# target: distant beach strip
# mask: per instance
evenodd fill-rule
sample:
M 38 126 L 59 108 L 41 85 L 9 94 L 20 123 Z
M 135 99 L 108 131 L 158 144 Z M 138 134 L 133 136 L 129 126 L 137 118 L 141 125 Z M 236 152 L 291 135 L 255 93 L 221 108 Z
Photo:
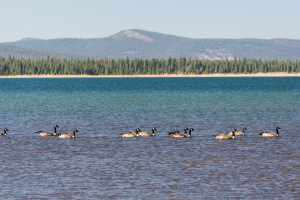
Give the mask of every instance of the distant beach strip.
M 141 78 L 149 78 L 170 77 L 299 77 L 300 73 L 265 73 L 245 74 L 223 74 L 216 73 L 212 74 L 207 74 L 195 75 L 191 74 L 187 75 L 174 74 L 162 75 L 13 75 L 3 76 L 5 75 L 0 76 L 0 78 L 136 78 L 134 77 Z

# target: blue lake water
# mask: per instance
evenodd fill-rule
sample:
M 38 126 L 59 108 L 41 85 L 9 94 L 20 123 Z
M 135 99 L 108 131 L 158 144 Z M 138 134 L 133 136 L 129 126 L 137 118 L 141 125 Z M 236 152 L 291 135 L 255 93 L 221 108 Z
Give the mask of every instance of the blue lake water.
M 211 198 L 235 198 L 300 199 L 300 151 L 299 147 L 300 113 L 300 77 L 257 77 L 237 78 L 224 78 L 66 78 L 0 79 L 0 132 L 6 127 L 10 130 L 6 137 L 0 136 L 0 187 L 0 199 L 31 199 L 40 198 L 63 199 L 95 199 L 104 198 L 127 199 L 188 199 Z M 65 140 L 55 137 L 41 137 L 34 131 L 45 130 L 53 131 L 54 124 L 59 125 L 58 132 L 71 132 L 76 128 L 79 132 L 74 139 Z M 230 131 L 234 128 L 240 131 L 243 126 L 247 127 L 246 136 L 226 141 L 215 140 L 212 135 Z M 150 131 L 153 127 L 157 128 L 156 136 L 147 138 L 123 138 L 118 134 L 129 131 L 133 131 L 137 128 Z M 183 131 L 184 127 L 195 128 L 191 138 L 171 138 L 167 136 L 168 131 L 177 130 Z M 280 136 L 275 138 L 264 138 L 257 135 L 262 131 L 275 131 L 276 126 L 280 127 Z

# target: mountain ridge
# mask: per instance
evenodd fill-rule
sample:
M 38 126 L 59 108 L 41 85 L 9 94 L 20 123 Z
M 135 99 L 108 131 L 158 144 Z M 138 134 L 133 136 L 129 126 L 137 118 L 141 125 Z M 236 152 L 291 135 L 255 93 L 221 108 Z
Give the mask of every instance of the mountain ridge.
M 66 59 L 76 58 L 80 59 L 84 59 L 86 57 L 79 55 L 71 54 L 58 52 L 42 51 L 32 49 L 28 49 L 20 47 L 5 45 L 0 45 L 0 57 L 7 57 L 11 56 L 11 57 L 27 59 L 27 58 L 36 59 L 45 59 L 47 56 L 48 54 L 50 57 L 59 58 L 63 57 Z
M 36 38 L 27 37 L 25 38 L 24 38 L 20 40 L 17 41 L 29 41 L 40 40 L 42 39 Z
M 130 58 L 136 57 L 144 59 L 175 57 L 173 58 L 186 57 L 213 60 L 223 59 L 244 58 L 242 57 L 266 60 L 270 60 L 274 59 L 283 60 L 287 59 L 294 60 L 300 58 L 300 40 L 284 39 L 231 39 L 193 39 L 137 29 L 130 29 L 119 32 L 108 37 L 100 38 L 83 39 L 73 38 L 65 38 L 45 40 L 41 39 L 33 38 L 6 43 L 0 43 L 0 50 L 2 45 L 9 46 L 13 46 L 30 50 L 50 52 L 60 57 L 64 54 L 71 57 L 80 59 L 89 57 L 92 58 L 124 58 L 127 56 Z M 23 54 L 14 57 L 22 56 L 25 58 L 31 58 L 32 54 Z

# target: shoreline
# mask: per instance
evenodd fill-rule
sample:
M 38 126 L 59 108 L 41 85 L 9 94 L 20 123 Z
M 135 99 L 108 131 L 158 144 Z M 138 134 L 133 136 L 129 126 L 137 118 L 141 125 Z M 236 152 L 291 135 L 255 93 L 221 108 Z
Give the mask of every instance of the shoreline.
M 246 74 L 210 74 L 192 75 L 194 74 L 184 75 L 171 74 L 169 75 L 10 75 L 8 76 L 0 75 L 0 78 L 130 78 L 139 77 L 143 78 L 143 77 L 147 78 L 151 77 L 155 78 L 160 77 L 300 77 L 300 73 L 284 73 L 278 72 L 280 73 L 266 73 Z

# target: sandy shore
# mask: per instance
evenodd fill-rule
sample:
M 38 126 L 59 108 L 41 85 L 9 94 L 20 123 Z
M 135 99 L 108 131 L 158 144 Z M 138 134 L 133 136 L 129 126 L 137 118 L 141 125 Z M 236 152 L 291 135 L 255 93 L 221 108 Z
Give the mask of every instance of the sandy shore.
M 179 75 L 175 74 L 167 75 L 16 75 L 4 76 L 0 76 L 0 78 L 92 78 L 90 77 L 96 78 L 94 77 L 101 78 L 107 78 L 134 77 L 295 77 L 300 76 L 300 72 L 299 74 L 295 73 L 258 73 L 254 74 L 221 74 L 191 75 Z

